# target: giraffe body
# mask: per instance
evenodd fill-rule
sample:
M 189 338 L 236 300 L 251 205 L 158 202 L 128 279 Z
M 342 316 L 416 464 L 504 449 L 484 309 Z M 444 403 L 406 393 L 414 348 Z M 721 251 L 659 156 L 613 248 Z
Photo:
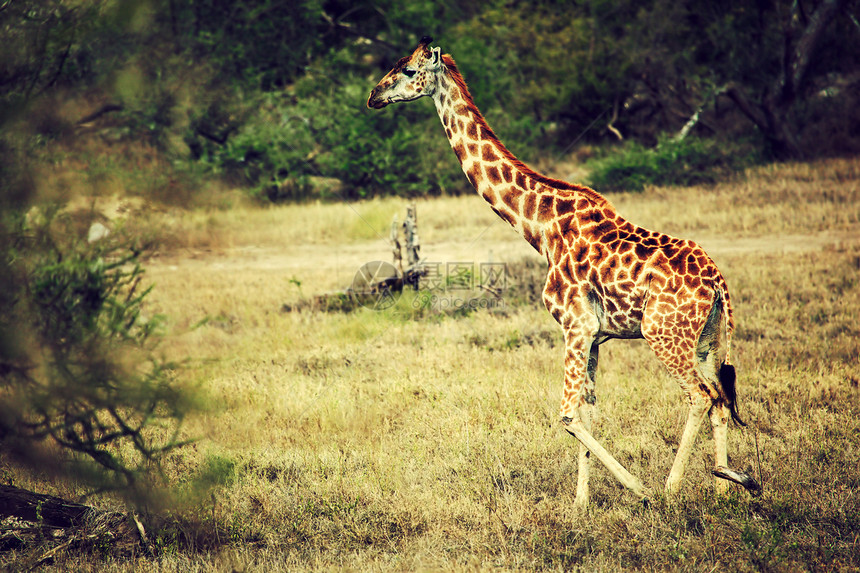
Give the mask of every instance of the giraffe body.
M 430 38 L 424 38 L 412 55 L 402 58 L 369 95 L 368 107 L 379 109 L 396 102 L 431 96 L 453 150 L 468 180 L 499 216 L 515 228 L 549 263 L 543 297 L 544 305 L 564 331 L 565 365 L 561 418 L 566 429 L 580 441 L 576 505 L 586 505 L 588 496 L 589 452 L 594 453 L 623 484 L 644 498 L 648 494 L 640 481 L 621 466 L 590 433 L 599 345 L 610 339 L 644 338 L 680 385 L 690 403 L 690 412 L 666 486 L 671 493 L 679 486 L 699 425 L 709 412 L 715 439 L 715 474 L 757 492 L 758 486 L 748 475 L 727 468 L 726 432 L 729 415 L 741 424 L 735 405 L 734 372 L 729 363 L 729 347 L 734 323 L 727 285 L 713 261 L 698 244 L 641 228 L 622 218 L 606 198 L 589 188 L 546 177 L 525 166 L 498 140 L 475 104 L 453 58 L 429 46 Z M 717 480 L 719 490 L 725 490 L 726 481 Z

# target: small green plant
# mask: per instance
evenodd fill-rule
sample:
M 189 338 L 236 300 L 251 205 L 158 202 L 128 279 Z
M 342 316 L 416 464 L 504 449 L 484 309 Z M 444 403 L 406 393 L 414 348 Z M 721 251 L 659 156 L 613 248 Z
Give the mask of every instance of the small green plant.
M 771 524 L 770 527 L 765 527 L 761 529 L 750 523 L 745 523 L 741 532 L 741 540 L 750 557 L 750 561 L 754 564 L 759 571 L 766 571 L 770 570 L 771 562 L 775 559 L 779 559 L 780 550 L 783 540 L 782 532 L 776 524 Z
M 198 480 L 201 484 L 210 485 L 231 485 L 237 480 L 237 465 L 235 460 L 230 457 L 218 454 L 210 454 L 204 460 Z

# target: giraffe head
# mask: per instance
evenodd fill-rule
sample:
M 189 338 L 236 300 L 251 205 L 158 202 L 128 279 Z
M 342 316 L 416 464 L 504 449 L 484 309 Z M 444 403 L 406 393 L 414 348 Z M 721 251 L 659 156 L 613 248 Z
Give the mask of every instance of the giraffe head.
M 433 39 L 425 35 L 411 55 L 400 59 L 391 71 L 387 73 L 371 92 L 367 102 L 369 108 L 380 109 L 391 103 L 414 100 L 422 96 L 432 96 L 436 88 L 436 73 L 441 67 L 441 59 L 440 48 L 432 48 L 428 45 Z

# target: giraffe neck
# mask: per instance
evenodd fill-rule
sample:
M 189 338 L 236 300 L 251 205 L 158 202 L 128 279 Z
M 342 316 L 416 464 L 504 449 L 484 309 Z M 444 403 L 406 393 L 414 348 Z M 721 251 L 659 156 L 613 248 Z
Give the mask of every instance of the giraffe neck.
M 450 144 L 470 182 L 498 215 L 516 229 L 538 252 L 545 253 L 544 227 L 555 216 L 554 199 L 560 195 L 585 194 L 594 199 L 605 201 L 599 194 L 587 188 L 548 178 L 535 172 L 516 158 L 498 139 L 475 104 L 464 80 L 451 56 L 445 55 L 441 58 L 444 64 L 437 80 L 438 84 L 433 99 Z

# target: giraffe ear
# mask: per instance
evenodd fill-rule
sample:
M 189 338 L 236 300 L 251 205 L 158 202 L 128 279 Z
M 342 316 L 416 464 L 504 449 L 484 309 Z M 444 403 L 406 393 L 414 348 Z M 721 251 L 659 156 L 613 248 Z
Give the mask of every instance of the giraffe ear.
M 441 66 L 441 56 L 440 54 L 441 50 L 439 47 L 431 48 L 431 53 L 430 58 L 426 66 L 429 71 L 437 71 Z

